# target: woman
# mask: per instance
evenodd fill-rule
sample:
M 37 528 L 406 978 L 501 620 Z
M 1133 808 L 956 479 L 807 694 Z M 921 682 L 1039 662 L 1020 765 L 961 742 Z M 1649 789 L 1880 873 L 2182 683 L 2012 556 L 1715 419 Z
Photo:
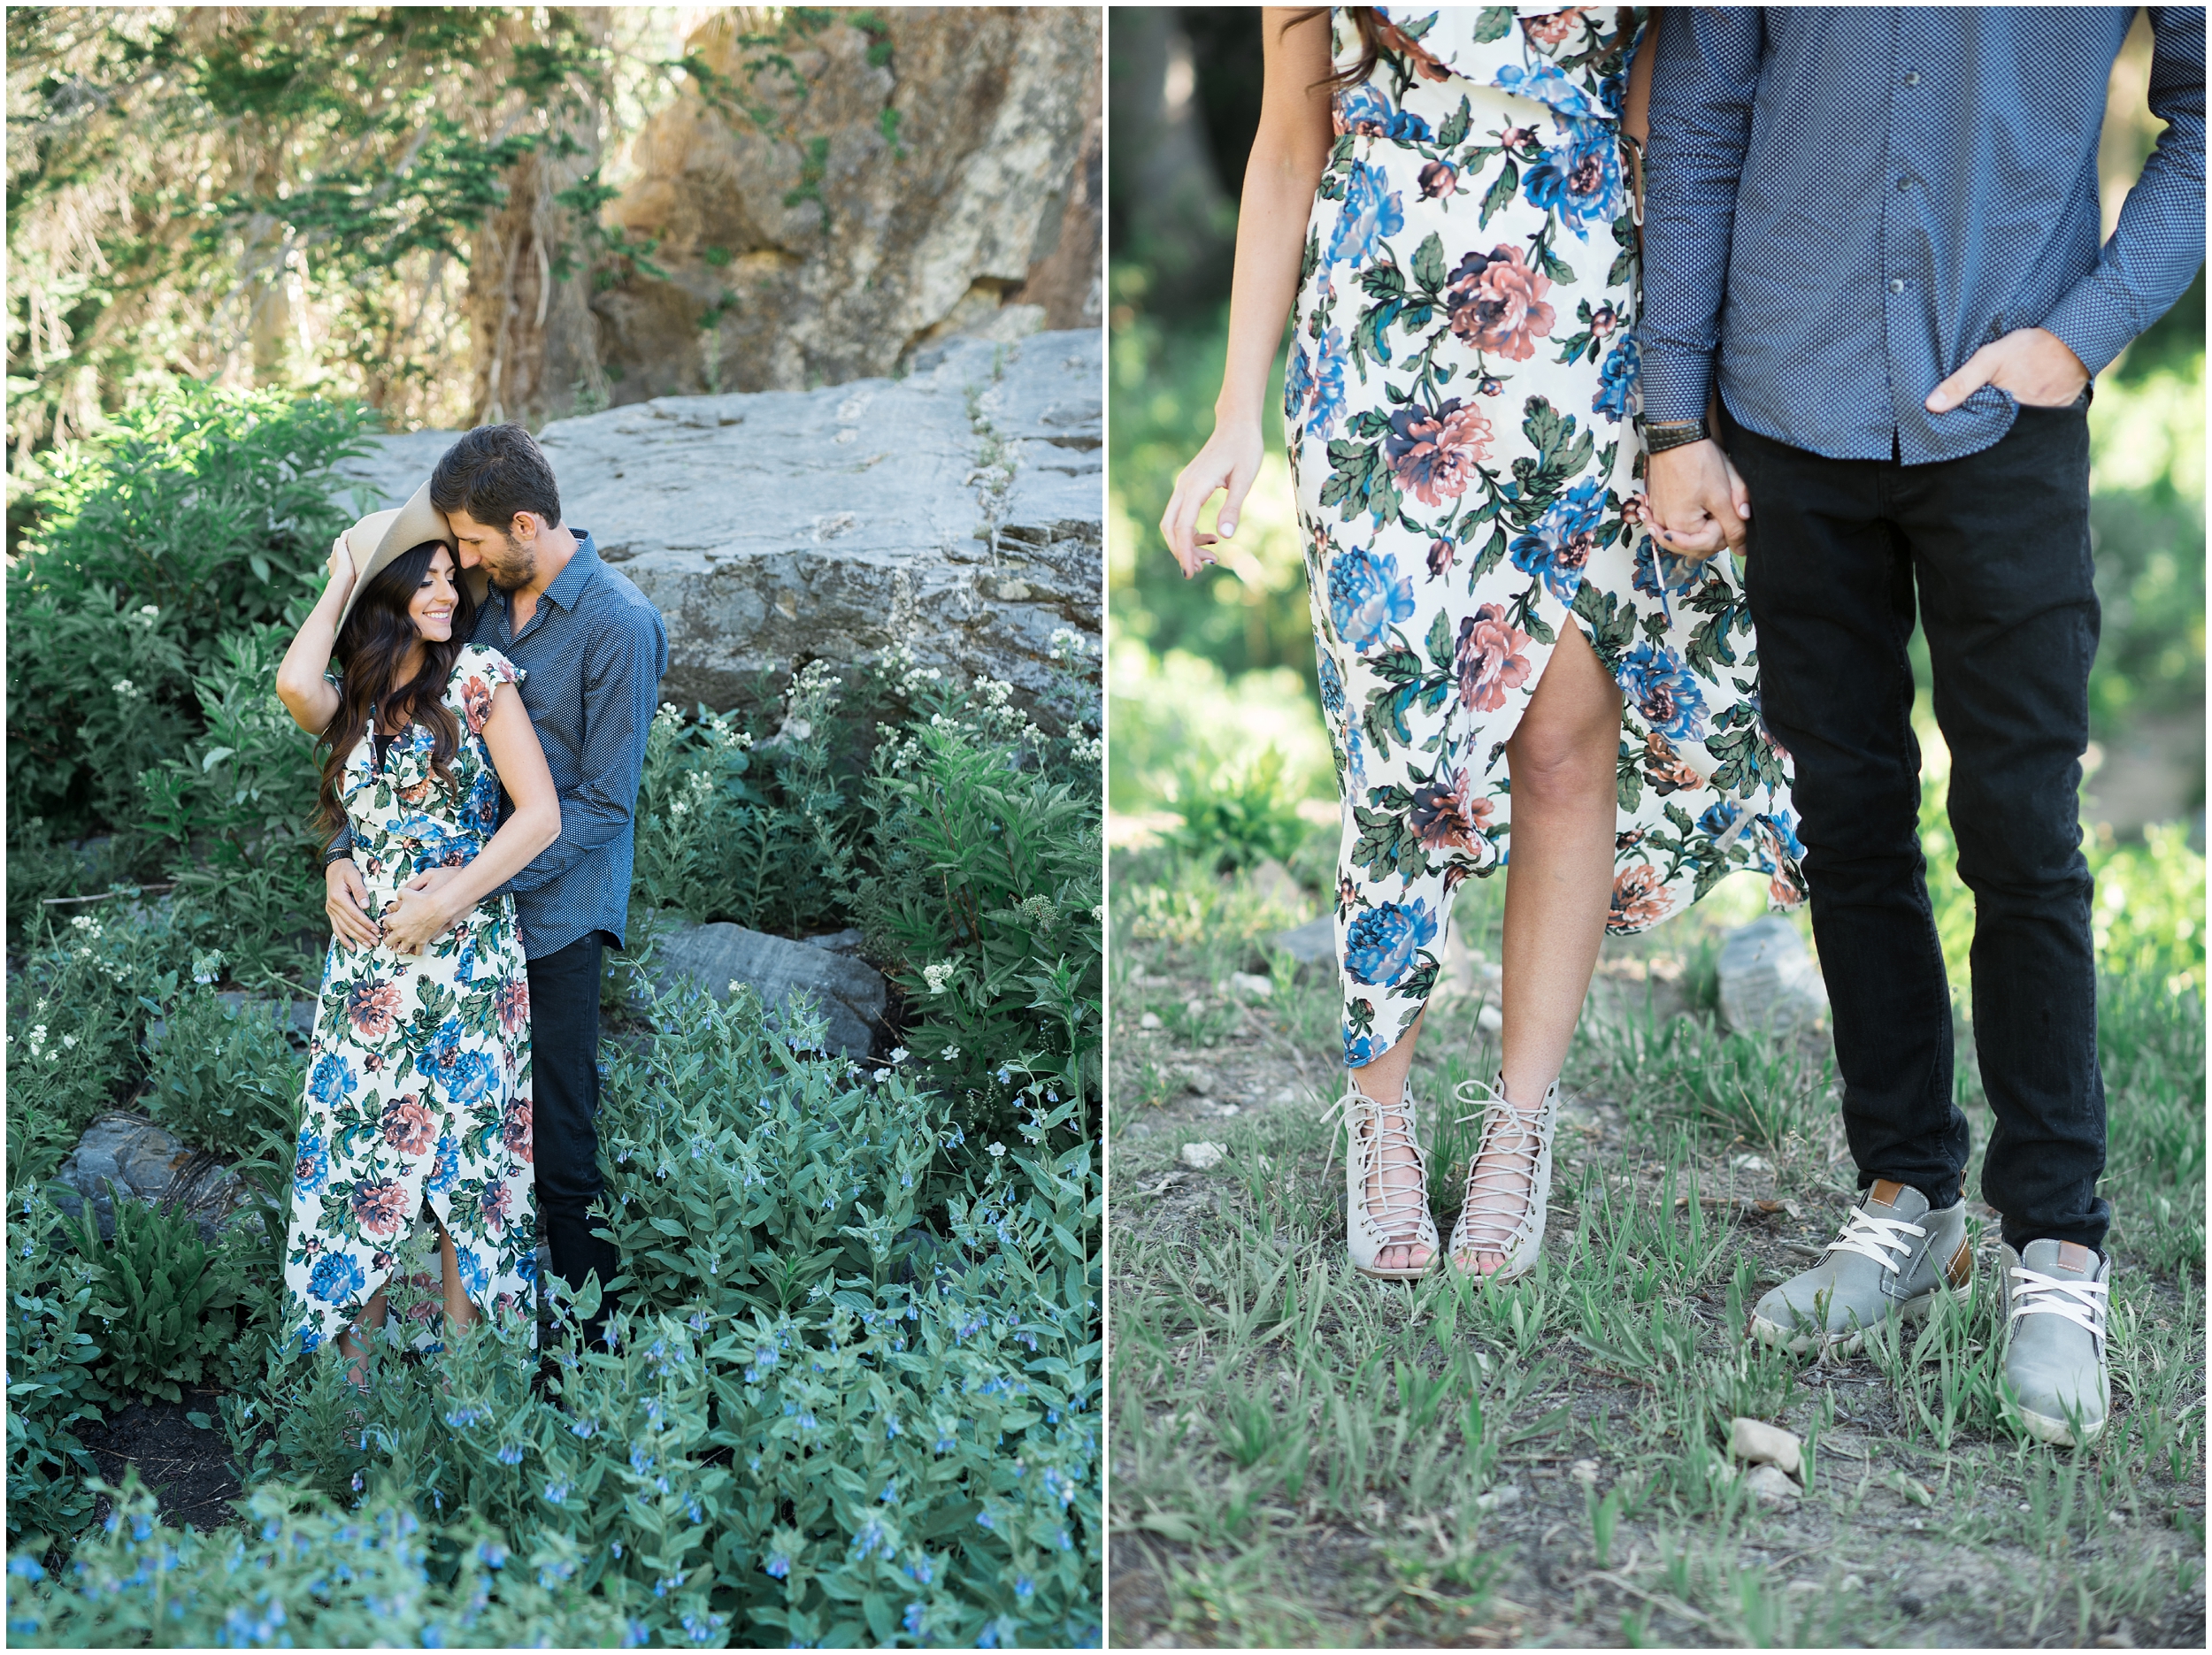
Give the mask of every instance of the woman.
M 1642 492 L 1643 446 L 1635 425 L 1637 244 L 1623 139 L 1640 144 L 1649 65 L 1640 8 L 1584 8 L 1517 16 L 1502 7 L 1266 12 L 1264 102 L 1240 213 L 1228 354 L 1213 436 L 1179 477 L 1161 530 L 1187 576 L 1213 559 L 1199 509 L 1225 488 L 1218 533 L 1229 536 L 1262 455 L 1260 404 L 1286 311 L 1295 313 L 1284 400 L 1327 718 L 1345 808 L 1336 912 L 1342 989 L 1349 1243 L 1355 1267 L 1379 1279 L 1417 1280 L 1438 1261 L 1408 1074 L 1457 885 L 1511 862 L 1503 926 L 1502 1069 L 1480 1100 L 1484 1119 L 1448 1253 L 1460 1268 L 1502 1281 L 1532 1268 L 1543 1235 L 1559 1075 L 1605 932 L 1637 932 L 1689 905 L 1729 870 L 1763 869 L 1780 904 L 1803 898 L 1784 764 L 1757 717 L 1754 643 L 1738 578 L 1709 519 L 1653 548 Z
M 472 1324 L 474 1309 L 532 1308 L 537 1228 L 533 1191 L 528 981 L 511 895 L 486 899 L 560 834 L 560 806 L 542 752 L 515 686 L 523 674 L 496 652 L 467 643 L 475 616 L 444 519 L 429 503 L 426 486 L 403 509 L 373 514 L 334 544 L 328 583 L 278 671 L 279 697 L 322 753 L 319 826 L 325 837 L 348 824 L 368 888 L 369 936 L 334 938 L 325 968 L 297 1148 L 286 1278 L 297 1348 L 312 1351 L 335 1334 L 357 1387 L 366 1383 L 361 1332 L 384 1324 L 387 1278 L 426 1201 L 439 1231 L 446 1317 L 455 1329 Z M 503 785 L 515 806 L 503 825 L 497 819 Z M 419 877 L 439 868 L 459 870 L 439 885 Z M 401 891 L 428 893 L 397 909 Z M 325 676 L 334 647 L 342 669 Z

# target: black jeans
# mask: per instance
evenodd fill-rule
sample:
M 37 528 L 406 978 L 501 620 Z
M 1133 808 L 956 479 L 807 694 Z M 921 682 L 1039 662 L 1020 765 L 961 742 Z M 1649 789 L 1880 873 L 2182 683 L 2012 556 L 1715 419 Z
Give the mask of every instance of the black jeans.
M 595 1269 L 603 1291 L 618 1274 L 618 1256 L 613 1245 L 591 1233 L 596 1221 L 590 1210 L 602 1196 L 595 1121 L 599 1095 L 597 1060 L 603 937 L 595 931 L 549 955 L 527 962 L 531 1005 L 535 1185 L 541 1227 L 547 1238 L 552 1273 L 575 1289 Z M 586 1328 L 587 1337 L 596 1337 L 611 1297 Z
M 1969 1150 L 1968 1125 L 1954 1100 L 1951 1008 L 1916 828 L 1921 755 L 1909 723 L 1914 690 L 1907 648 L 1917 601 L 1932 663 L 1935 716 L 1951 752 L 1949 811 L 1961 878 L 1973 893 L 1972 1011 L 1981 1077 L 1995 1118 L 1981 1184 L 2011 1245 L 2047 1237 L 2101 1247 L 2110 1211 L 2095 1190 L 2106 1153 L 2105 1106 L 2097 1049 L 2091 877 L 2079 848 L 2079 760 L 2087 742 L 2087 683 L 2100 632 L 2089 535 L 2086 403 L 2058 410 L 2022 407 L 2015 427 L 1992 448 L 1955 461 L 1913 465 L 1819 457 L 1726 423 L 1727 444 L 1752 498 L 1746 586 L 1757 634 L 1763 714 L 1771 734 L 1792 755 L 1815 932 L 1831 994 L 1846 1130 L 1863 1189 L 1878 1176 L 1916 1187 L 1939 1207 L 1962 1192 Z

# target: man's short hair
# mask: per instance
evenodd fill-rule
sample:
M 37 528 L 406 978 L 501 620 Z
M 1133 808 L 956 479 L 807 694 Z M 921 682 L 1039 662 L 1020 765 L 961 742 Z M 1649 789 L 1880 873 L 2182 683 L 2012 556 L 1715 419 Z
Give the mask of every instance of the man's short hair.
M 519 424 L 480 426 L 465 433 L 439 460 L 429 486 L 432 502 L 442 513 L 464 510 L 477 522 L 509 533 L 517 512 L 535 513 L 549 527 L 560 525 L 562 519 L 557 487 L 552 470 L 532 435 Z

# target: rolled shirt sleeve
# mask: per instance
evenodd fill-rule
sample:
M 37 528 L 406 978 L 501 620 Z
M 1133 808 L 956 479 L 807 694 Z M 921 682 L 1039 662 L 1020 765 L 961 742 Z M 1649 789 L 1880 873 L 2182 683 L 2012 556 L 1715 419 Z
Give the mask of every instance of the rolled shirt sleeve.
M 1748 141 L 1763 48 L 1763 26 L 1758 8 L 1678 6 L 1660 11 L 1644 173 L 1646 191 L 1643 237 L 1644 303 L 1638 331 L 1643 415 L 1647 421 L 1681 421 L 1703 417 L 1711 395 L 1738 188 Z
M 2113 235 L 2102 245 L 2096 264 L 2062 297 L 2040 325 L 2064 342 L 2093 376 L 2107 367 L 2127 344 L 2166 311 L 2185 291 L 2205 257 L 2205 8 L 2153 8 L 2149 12 L 2154 43 L 2148 91 L 2150 111 L 2167 125 L 2138 181 L 2129 191 Z

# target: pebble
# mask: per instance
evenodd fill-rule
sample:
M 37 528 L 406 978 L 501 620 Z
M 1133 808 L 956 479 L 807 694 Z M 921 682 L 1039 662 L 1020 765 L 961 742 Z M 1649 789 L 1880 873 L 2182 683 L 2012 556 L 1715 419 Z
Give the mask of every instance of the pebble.
M 1487 1512 L 1517 1504 L 1521 1497 L 1521 1489 L 1516 1484 L 1507 1484 L 1477 1496 L 1473 1503 L 1478 1512 Z
M 1230 991 L 1249 998 L 1270 999 L 1272 993 L 1272 979 L 1266 976 L 1233 971 L 1227 978 L 1227 986 Z
M 1793 1504 L 1801 1498 L 1801 1491 L 1795 1482 L 1774 1464 L 1762 1464 L 1754 1467 L 1746 1477 L 1746 1485 L 1750 1493 L 1764 1506 L 1779 1506 Z
M 1160 1030 L 1163 1026 L 1162 1019 L 1156 1014 L 1148 1012 L 1141 1016 L 1139 1025 L 1141 1030 L 1149 1031 Z
M 1764 1173 L 1771 1170 L 1770 1164 L 1760 1156 L 1754 1154 L 1745 1154 L 1732 1158 L 1730 1164 L 1736 1170 L 1755 1173 Z
M 1478 1027 L 1485 1033 L 1495 1035 L 1502 1031 L 1502 1015 L 1496 1007 L 1486 1004 L 1479 1008 L 1476 1020 Z
M 1570 1476 L 1587 1488 L 1594 1489 L 1599 1472 L 1598 1463 L 1594 1460 L 1585 1459 L 1575 1461 L 1570 1468 Z
M 1179 1158 L 1183 1165 L 1197 1171 L 1208 1171 L 1218 1165 L 1227 1154 L 1226 1146 L 1217 1142 L 1200 1141 L 1185 1144 L 1181 1148 Z
M 1775 1465 L 1784 1475 L 1793 1477 L 1800 1474 L 1802 1461 L 1801 1439 L 1786 1429 L 1753 1419 L 1739 1416 L 1731 1421 L 1730 1452 L 1737 1458 L 1755 1464 Z

